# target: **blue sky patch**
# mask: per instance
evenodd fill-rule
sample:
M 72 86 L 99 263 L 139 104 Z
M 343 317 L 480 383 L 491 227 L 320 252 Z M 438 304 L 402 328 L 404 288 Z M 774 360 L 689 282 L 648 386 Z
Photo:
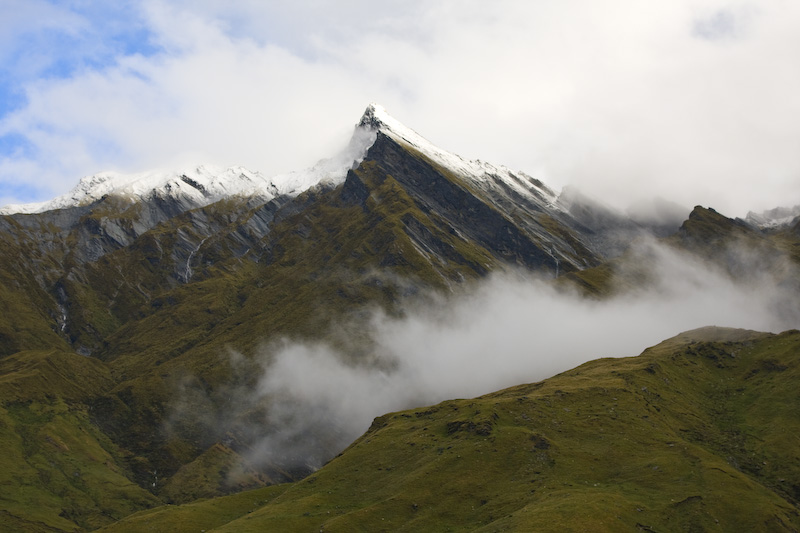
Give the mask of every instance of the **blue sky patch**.
M 0 53 L 0 118 L 26 105 L 25 88 L 27 84 L 43 78 L 67 79 L 82 71 L 93 70 L 101 71 L 118 63 L 120 58 L 133 55 L 152 56 L 158 54 L 161 50 L 136 4 L 125 2 L 102 3 L 90 2 L 49 2 L 52 6 L 70 19 L 72 24 L 64 28 L 43 23 L 33 23 L 29 27 L 21 28 L 7 41 Z
M 14 156 L 16 158 L 22 157 L 25 158 L 31 158 L 36 155 L 37 150 L 35 146 L 25 137 L 20 134 L 13 133 L 0 136 L 0 157 Z
M 22 203 L 37 202 L 49 197 L 51 195 L 51 191 L 44 191 L 28 183 L 12 183 L 0 181 L 0 198 L 13 198 L 18 202 Z
M 9 76 L 0 69 L 0 118 L 14 110 L 24 106 L 28 102 L 21 87 L 13 83 Z

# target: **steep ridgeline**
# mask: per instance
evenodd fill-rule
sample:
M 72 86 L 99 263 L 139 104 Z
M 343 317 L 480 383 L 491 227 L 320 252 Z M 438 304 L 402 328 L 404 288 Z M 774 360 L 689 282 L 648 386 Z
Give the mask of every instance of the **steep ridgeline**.
M 367 210 L 374 206 L 374 191 L 400 189 L 418 212 L 404 213 L 400 220 L 403 230 L 421 253 L 440 263 L 461 262 L 461 257 L 449 253 L 463 243 L 478 247 L 496 263 L 514 264 L 554 275 L 596 264 L 602 257 L 602 252 L 588 247 L 580 231 L 581 227 L 558 203 L 557 195 L 541 182 L 522 173 L 478 161 L 468 161 L 438 149 L 416 134 L 374 108 L 369 108 L 359 125 L 374 129 L 378 136 L 361 166 L 349 174 L 342 193 L 344 199 L 361 204 Z M 479 273 L 485 272 L 490 265 L 469 265 Z M 449 242 L 433 232 L 451 236 Z M 366 205 L 371 198 L 373 205 Z
M 370 106 L 358 125 L 349 147 L 341 154 L 306 171 L 269 179 L 241 168 L 219 169 L 201 167 L 177 173 L 147 173 L 129 176 L 107 173 L 84 178 L 72 192 L 49 202 L 25 206 L 9 206 L 0 211 L 0 237 L 3 247 L 1 272 L 9 278 L 2 291 L 12 311 L 0 326 L 0 353 L 9 354 L 24 348 L 70 347 L 80 353 L 114 352 L 106 338 L 123 326 L 151 314 L 154 301 L 185 284 L 251 268 L 256 263 L 308 260 L 307 242 L 314 242 L 316 269 L 364 269 L 370 265 L 409 276 L 424 286 L 446 287 L 452 282 L 483 275 L 503 265 L 516 265 L 552 276 L 597 265 L 615 248 L 597 240 L 593 230 L 573 216 L 546 185 L 519 172 L 461 158 L 437 148 L 375 106 Z M 633 222 L 619 218 L 617 228 L 630 230 Z M 353 256 L 334 253 L 342 247 L 357 250 Z M 357 217 L 350 210 L 356 206 L 362 210 Z M 335 248 L 326 250 L 321 238 Z M 616 242 L 627 242 L 627 234 Z
M 260 367 L 254 356 L 259 346 L 287 338 L 320 340 L 341 344 L 353 358 L 369 358 L 369 336 L 364 327 L 374 309 L 398 316 L 408 301 L 456 291 L 462 283 L 505 268 L 530 270 L 545 278 L 575 276 L 605 268 L 608 258 L 623 252 L 631 237 L 652 230 L 653 224 L 619 215 L 582 197 L 560 198 L 542 183 L 522 173 L 459 157 L 436 147 L 374 105 L 369 107 L 356 128 L 351 143 L 342 153 L 305 171 L 268 179 L 247 170 L 200 167 L 176 173 L 151 173 L 129 176 L 108 173 L 86 178 L 70 193 L 45 204 L 6 207 L 0 218 L 0 378 L 2 385 L 0 435 L 7 446 L 0 511 L 16 524 L 40 523 L 58 530 L 96 527 L 158 501 L 180 501 L 300 478 L 329 458 L 334 446 L 322 441 L 313 458 L 279 458 L 254 466 L 243 459 L 252 451 L 254 419 L 263 421 L 262 405 L 230 406 L 231 391 L 252 388 Z M 281 427 L 268 426 L 258 431 L 279 432 Z M 32 490 L 14 492 L 21 483 Z

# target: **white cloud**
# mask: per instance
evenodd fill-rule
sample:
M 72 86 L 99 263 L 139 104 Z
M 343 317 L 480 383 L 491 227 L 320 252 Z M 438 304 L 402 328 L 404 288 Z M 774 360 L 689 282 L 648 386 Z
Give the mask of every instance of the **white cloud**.
M 255 389 L 241 389 L 232 405 L 249 407 L 266 398 L 266 412 L 261 424 L 249 424 L 245 430 L 254 443 L 252 460 L 319 466 L 366 430 L 374 417 L 393 411 L 433 404 L 447 399 L 473 397 L 518 384 L 539 381 L 595 358 L 635 356 L 647 347 L 689 329 L 710 325 L 779 332 L 800 325 L 800 312 L 795 291 L 779 286 L 757 252 L 729 249 L 727 255 L 739 276 L 734 280 L 717 267 L 653 243 L 641 243 L 637 265 L 652 264 L 652 282 L 646 288 L 602 301 L 586 300 L 574 294 L 558 292 L 549 285 L 523 274 L 518 277 L 496 276 L 467 293 L 432 306 L 409 309 L 405 319 L 376 316 L 371 324 L 358 327 L 360 338 L 371 337 L 375 343 L 369 357 L 352 356 L 359 350 L 341 350 L 326 344 L 280 343 L 261 350 L 264 369 Z M 238 417 L 236 412 L 215 418 L 228 423 Z
M 43 79 L 27 86 L 29 105 L 0 120 L 0 134 L 17 131 L 39 148 L 34 159 L 21 166 L 18 155 L 0 161 L 0 181 L 42 181 L 61 193 L 82 175 L 113 167 L 130 171 L 202 160 L 225 164 L 240 164 L 271 174 L 309 165 L 341 146 L 366 103 L 377 100 L 402 121 L 445 148 L 535 173 L 556 188 L 572 182 L 620 206 L 636 196 L 658 194 L 688 205 L 712 205 L 732 216 L 785 203 L 794 204 L 800 196 L 799 122 L 800 60 L 800 6 L 778 0 L 754 3 L 712 0 L 643 4 L 629 0 L 601 3 L 578 0 L 557 3 L 505 2 L 315 2 L 284 4 L 243 1 L 224 4 L 175 0 L 143 2 L 151 36 L 162 51 L 148 57 L 121 57 L 118 64 L 98 71 L 80 71 L 71 79 Z

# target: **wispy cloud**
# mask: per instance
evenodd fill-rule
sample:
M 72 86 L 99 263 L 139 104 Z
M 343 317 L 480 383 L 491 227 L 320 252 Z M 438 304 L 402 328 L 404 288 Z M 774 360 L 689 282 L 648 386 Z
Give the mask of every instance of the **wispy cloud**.
M 38 18 L 27 8 L 14 11 L 19 31 L 10 31 L 3 39 L 5 72 L 20 72 L 23 64 L 40 65 L 18 81 L 6 77 L 3 90 L 11 103 L 0 117 L 0 135 L 24 136 L 35 150 L 25 153 L 4 150 L 0 155 L 0 182 L 39 182 L 55 193 L 68 189 L 80 176 L 110 168 L 131 171 L 201 160 L 223 164 L 240 164 L 271 174 L 309 165 L 341 146 L 368 101 L 380 101 L 398 118 L 449 150 L 526 170 L 556 187 L 572 183 L 619 206 L 641 196 L 660 195 L 687 205 L 712 205 L 731 215 L 772 207 L 800 195 L 800 162 L 797 158 L 800 75 L 798 68 L 800 5 L 773 0 L 751 4 L 718 0 L 682 1 L 653 5 L 624 0 L 601 4 L 579 0 L 551 3 L 429 1 L 379 4 L 373 2 L 229 3 L 153 0 L 121 4 L 121 10 L 40 5 L 47 16 Z
M 800 326 L 797 289 L 778 284 L 787 273 L 775 267 L 784 262 L 773 259 L 766 269 L 761 256 L 751 250 L 732 248 L 725 254 L 737 276 L 731 279 L 726 270 L 654 243 L 642 242 L 634 265 L 651 265 L 649 285 L 604 301 L 586 300 L 577 295 L 556 291 L 549 285 L 527 275 L 495 277 L 456 298 L 407 309 L 404 319 L 373 315 L 371 322 L 352 328 L 362 338 L 372 338 L 368 350 L 359 344 L 343 349 L 341 336 L 337 337 L 337 347 L 325 342 L 275 342 L 266 346 L 249 361 L 262 369 L 254 384 L 223 388 L 226 401 L 222 408 L 204 400 L 191 399 L 191 405 L 213 406 L 197 411 L 192 423 L 206 423 L 204 434 L 237 435 L 239 450 L 252 462 L 293 468 L 318 467 L 367 429 L 373 418 L 388 412 L 435 403 L 446 399 L 476 396 L 521 383 L 536 382 L 595 358 L 635 356 L 647 347 L 684 331 L 707 325 L 778 331 Z M 245 368 L 244 359 L 238 356 L 233 368 Z M 247 376 L 258 375 L 250 365 Z
M 11 0 L 0 5 L 0 30 L 0 70 L 6 87 L 15 86 L 24 88 L 27 83 L 41 78 L 55 80 L 79 76 L 90 70 L 101 70 L 116 63 L 119 58 L 132 55 L 150 55 L 156 52 L 149 29 L 144 20 L 142 11 L 135 2 L 118 2 L 113 4 L 55 3 L 42 0 Z M 0 117 L 11 109 L 0 109 Z

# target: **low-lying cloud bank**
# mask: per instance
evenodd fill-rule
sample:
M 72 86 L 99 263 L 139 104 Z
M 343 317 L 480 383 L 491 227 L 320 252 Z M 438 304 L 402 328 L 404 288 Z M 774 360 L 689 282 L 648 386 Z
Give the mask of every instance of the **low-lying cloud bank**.
M 655 269 L 648 287 L 600 301 L 557 290 L 547 283 L 524 275 L 497 275 L 478 285 L 474 291 L 421 308 L 410 309 L 402 320 L 376 314 L 365 327 L 373 343 L 369 357 L 354 357 L 350 352 L 322 343 L 279 342 L 264 348 L 259 355 L 263 372 L 254 388 L 238 389 L 230 406 L 263 406 L 254 424 L 248 425 L 249 459 L 258 464 L 277 464 L 289 468 L 317 468 L 367 429 L 374 417 L 388 412 L 434 403 L 450 398 L 475 396 L 522 383 L 536 382 L 595 358 L 639 355 L 643 349 L 686 330 L 709 325 L 745 328 L 775 332 L 800 326 L 800 311 L 796 288 L 778 284 L 774 268 L 766 269 L 756 258 L 736 253 L 738 270 L 748 266 L 733 279 L 722 270 L 659 245 L 647 243 L 638 255 Z M 219 420 L 236 420 L 236 412 L 220 415 Z

